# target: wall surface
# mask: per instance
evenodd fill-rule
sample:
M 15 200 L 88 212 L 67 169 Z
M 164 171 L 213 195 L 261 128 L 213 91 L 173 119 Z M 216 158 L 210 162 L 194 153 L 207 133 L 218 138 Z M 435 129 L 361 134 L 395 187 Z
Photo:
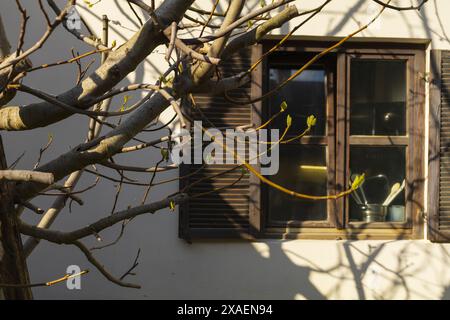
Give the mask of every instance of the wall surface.
M 96 256 L 116 275 L 123 274 L 131 265 L 139 248 L 141 252 L 137 275 L 127 279 L 142 284 L 142 290 L 121 288 L 105 280 L 75 248 L 42 242 L 28 260 L 32 282 L 46 281 L 64 274 L 68 265 L 74 264 L 94 271 L 82 279 L 82 290 L 68 290 L 64 285 L 33 289 L 37 299 L 119 298 L 126 299 L 358 299 L 450 299 L 450 245 L 432 244 L 426 240 L 410 241 L 316 241 L 311 240 L 244 242 L 205 242 L 188 244 L 178 238 L 178 214 L 168 210 L 163 210 L 154 215 L 142 216 L 128 224 L 125 234 L 117 245 L 95 252 Z M 450 12 L 450 0 L 430 0 L 422 10 L 401 12 L 387 10 L 376 24 L 359 36 L 374 37 L 424 38 L 431 39 L 431 48 L 449 49 L 450 20 L 443 14 Z M 45 162 L 79 143 L 86 136 L 87 118 L 75 116 L 58 124 L 28 132 L 3 133 L 10 164 L 26 149 L 26 154 L 19 164 L 19 168 L 31 168 L 36 161 L 41 147 L 47 143 L 49 133 L 54 136 L 54 142 L 41 161 Z M 298 31 L 298 35 L 343 36 L 353 31 L 376 14 L 378 7 L 369 0 L 335 0 L 324 11 Z M 72 230 L 110 213 L 115 192 L 115 186 L 103 181 L 84 197 L 85 204 L 82 208 L 73 203 L 71 213 L 67 208 L 52 227 L 64 230 Z M 112 23 L 110 39 L 120 43 L 140 27 L 125 2 L 120 0 L 104 0 L 89 10 L 78 8 L 80 12 L 98 33 L 102 29 L 98 17 L 105 13 L 113 20 L 121 20 L 121 25 Z M 75 65 L 65 65 L 46 72 L 33 72 L 25 80 L 25 84 L 57 94 L 73 86 L 76 78 Z M 70 57 L 70 47 L 84 53 L 88 48 L 61 29 L 54 34 L 40 53 L 32 56 L 33 65 L 38 65 Z M 157 58 L 147 61 L 123 82 L 153 82 L 164 68 L 163 56 L 165 48 L 158 48 Z M 13 1 L 0 1 L 0 11 L 12 43 L 17 40 L 20 20 Z M 26 1 L 27 11 L 31 14 L 25 48 L 33 43 L 44 31 L 44 21 L 35 2 Z M 118 209 L 139 203 L 144 190 L 126 186 L 119 199 Z M 150 165 L 159 156 L 147 149 L 130 158 L 137 165 Z M 177 183 L 151 189 L 150 200 L 156 200 L 177 190 Z M 120 230 L 119 226 L 102 234 L 104 243 L 114 240 Z M 295 1 L 300 10 L 315 7 L 320 1 Z M 34 100 L 31 96 L 21 95 L 12 102 L 24 105 Z M 85 174 L 79 187 L 87 186 L 94 181 L 94 176 Z M 48 208 L 52 199 L 42 197 L 35 204 Z M 295 20 L 274 33 L 285 33 L 299 22 Z M 31 222 L 37 222 L 35 215 L 25 211 L 24 218 Z M 258 6 L 259 1 L 247 1 L 246 11 Z M 163 122 L 173 114 L 168 110 L 159 120 Z M 171 172 L 160 179 L 177 176 L 177 172 Z M 214 1 L 196 1 L 210 7 Z M 121 101 L 115 100 L 112 109 L 119 108 Z M 397 0 L 397 4 L 408 5 L 410 1 Z M 88 244 L 92 246 L 100 245 L 90 238 Z M 91 68 L 99 65 L 97 60 Z M 112 175 L 116 173 L 101 169 Z

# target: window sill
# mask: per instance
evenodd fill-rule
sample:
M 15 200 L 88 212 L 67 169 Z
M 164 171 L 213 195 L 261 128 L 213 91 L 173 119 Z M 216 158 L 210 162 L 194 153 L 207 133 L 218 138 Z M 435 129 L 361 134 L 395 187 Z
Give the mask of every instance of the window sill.
M 233 241 L 260 241 L 266 239 L 291 240 L 295 239 L 314 240 L 423 240 L 423 234 L 414 232 L 412 228 L 370 228 L 349 228 L 340 230 L 333 228 L 267 228 L 264 231 L 254 235 L 249 234 L 247 229 L 233 232 L 229 230 L 221 229 L 193 230 L 189 237 L 179 236 L 189 242 L 194 241 L 218 241 L 222 240 Z
M 416 236 L 411 228 L 405 228 L 405 224 L 401 224 L 403 227 L 377 228 L 349 228 L 340 230 L 332 228 L 325 228 L 321 229 L 317 228 L 307 228 L 283 230 L 277 229 L 268 229 L 259 235 L 258 238 L 281 239 L 302 239 L 325 240 L 397 240 L 422 239 L 422 237 Z

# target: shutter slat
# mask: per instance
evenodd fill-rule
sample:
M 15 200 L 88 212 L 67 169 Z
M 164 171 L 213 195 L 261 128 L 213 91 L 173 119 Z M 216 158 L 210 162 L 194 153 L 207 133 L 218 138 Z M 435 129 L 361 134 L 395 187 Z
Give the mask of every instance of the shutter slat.
M 441 155 L 440 171 L 439 210 L 438 225 L 439 231 L 450 230 L 450 166 L 449 168 L 450 161 L 450 104 L 447 95 L 448 90 L 450 90 L 450 61 L 448 61 L 448 56 L 445 52 L 442 56 L 441 71 L 441 129 L 441 150 L 448 150 L 449 152 L 443 152 Z
M 248 174 L 243 175 L 241 168 L 211 178 L 212 175 L 216 175 L 236 167 L 236 164 L 217 164 L 207 165 L 200 170 L 201 164 L 184 165 L 183 175 L 190 175 L 180 181 L 182 187 L 198 182 L 188 189 L 188 193 L 193 196 L 185 205 L 181 206 L 180 225 L 180 236 L 187 239 L 199 238 L 230 237 L 248 237 L 249 231 L 249 195 L 250 183 Z M 211 127 L 210 123 L 203 118 L 207 117 L 214 127 L 225 128 L 230 128 L 251 125 L 251 105 L 232 104 L 221 95 L 217 96 L 202 94 L 194 96 L 197 109 L 190 110 L 191 119 L 202 121 L 204 128 Z M 246 70 L 251 66 L 251 47 L 242 51 L 221 62 L 218 68 L 218 74 L 223 77 L 233 76 Z M 226 93 L 229 97 L 241 101 L 249 100 L 251 96 L 251 85 L 247 84 L 242 87 Z M 249 154 L 247 145 L 245 152 L 247 159 Z M 221 190 L 211 193 L 216 188 Z M 227 153 L 222 159 L 226 159 Z
M 439 92 L 435 94 L 430 102 L 430 108 L 434 108 L 434 110 L 438 110 L 439 120 L 439 141 L 440 147 L 438 152 L 439 156 L 439 186 L 438 195 L 439 199 L 438 203 L 430 203 L 429 206 L 438 206 L 438 210 L 431 211 L 436 212 L 430 224 L 432 225 L 431 234 L 431 240 L 441 242 L 450 240 L 450 51 L 440 51 L 440 61 L 436 61 L 438 67 L 433 70 Z

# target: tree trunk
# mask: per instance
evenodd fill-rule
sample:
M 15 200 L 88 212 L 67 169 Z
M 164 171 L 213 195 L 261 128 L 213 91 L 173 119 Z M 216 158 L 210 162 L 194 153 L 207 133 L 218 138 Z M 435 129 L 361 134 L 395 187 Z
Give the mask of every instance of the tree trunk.
M 17 218 L 15 214 L 13 199 L 13 184 L 9 182 L 0 182 L 0 272 L 0 283 L 11 284 L 29 284 L 29 276 L 25 258 L 23 252 L 21 237 L 17 229 Z M 0 288 L 0 299 L 32 299 L 32 293 L 30 288 Z M 0 135 L 0 169 L 6 169 L 7 165 L 1 137 Z

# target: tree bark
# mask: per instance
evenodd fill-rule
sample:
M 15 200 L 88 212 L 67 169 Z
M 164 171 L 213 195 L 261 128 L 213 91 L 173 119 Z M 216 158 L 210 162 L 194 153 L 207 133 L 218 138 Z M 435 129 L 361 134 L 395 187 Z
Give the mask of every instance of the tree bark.
M 29 284 L 29 276 L 25 258 L 23 251 L 21 238 L 17 226 L 17 218 L 15 214 L 13 199 L 13 187 L 14 183 L 0 181 L 0 270 L 0 283 L 11 284 Z M 0 288 L 0 299 L 13 299 L 28 300 L 32 299 L 32 292 L 30 288 Z M 7 165 L 1 137 L 0 135 L 0 169 L 6 169 Z

